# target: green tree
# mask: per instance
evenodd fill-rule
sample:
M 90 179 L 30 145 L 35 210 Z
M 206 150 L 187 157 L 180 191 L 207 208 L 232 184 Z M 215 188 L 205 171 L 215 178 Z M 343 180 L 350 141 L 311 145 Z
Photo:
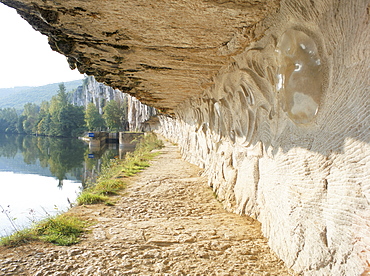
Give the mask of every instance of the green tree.
M 22 115 L 20 116 L 19 116 L 17 121 L 16 130 L 17 133 L 21 133 L 21 134 L 25 133 L 23 126 L 23 122 L 26 120 L 26 116 Z
M 0 132 L 5 133 L 5 132 L 10 133 L 16 133 L 17 131 L 18 116 L 17 111 L 13 108 L 6 108 L 4 109 L 0 109 Z
M 50 118 L 49 131 L 48 135 L 55 136 L 67 136 L 63 132 L 63 127 L 60 121 L 60 111 L 68 105 L 67 95 L 65 87 L 63 83 L 59 85 L 59 89 L 57 93 L 57 95 L 53 96 L 50 103 L 49 112 L 51 117 Z
M 62 134 L 61 136 L 71 137 L 72 136 L 77 136 L 81 134 L 85 129 L 85 127 L 84 112 L 83 107 L 74 106 L 71 104 L 69 104 L 63 107 L 62 107 L 59 113 L 59 122 L 60 130 Z
M 23 122 L 23 130 L 28 134 L 35 133 L 36 131 L 36 126 L 38 122 L 39 112 L 40 109 L 39 106 L 34 103 L 28 103 L 24 105 L 24 110 L 22 114 L 25 118 L 25 119 Z
M 124 112 L 120 105 L 117 101 L 112 100 L 107 103 L 107 104 L 103 109 L 103 117 L 107 126 L 110 130 L 118 130 L 122 128 L 122 123 L 121 119 L 124 115 Z
M 40 120 L 37 125 L 37 133 L 41 135 L 49 135 L 50 133 L 51 118 L 50 114 L 46 114 L 46 115 L 40 118 Z
M 99 112 L 98 108 L 93 103 L 89 103 L 85 112 L 85 120 L 88 130 L 96 130 L 101 128 L 105 128 L 105 122 L 102 116 Z
M 50 126 L 51 120 L 51 116 L 49 111 L 50 107 L 50 102 L 46 101 L 43 101 L 40 106 L 39 119 L 37 125 L 37 133 L 43 135 L 49 135 Z

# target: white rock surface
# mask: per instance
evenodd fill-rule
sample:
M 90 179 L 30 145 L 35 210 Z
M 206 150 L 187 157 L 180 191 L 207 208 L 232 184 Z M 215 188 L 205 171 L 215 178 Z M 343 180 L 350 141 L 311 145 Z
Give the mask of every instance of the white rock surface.
M 156 109 L 143 104 L 138 100 L 134 97 L 130 96 L 127 93 L 128 105 L 128 117 L 129 129 L 132 131 L 149 131 L 151 130 L 150 125 L 146 123 L 151 117 L 157 114 L 157 113 Z
M 282 1 L 279 13 L 266 21 L 271 27 L 267 35 L 234 58 L 234 62 L 214 79 L 214 85 L 206 91 L 202 98 L 193 98 L 179 107 L 176 112 L 176 119 L 161 117 L 162 133 L 180 145 L 187 160 L 205 169 L 209 182 L 227 210 L 256 217 L 261 223 L 264 235 L 268 238 L 271 246 L 285 262 L 297 272 L 307 275 L 367 275 L 370 259 L 370 122 L 369 66 L 370 62 L 369 1 Z
M 72 102 L 74 105 L 87 107 L 87 105 L 91 102 L 95 104 L 95 106 L 99 108 L 99 111 L 101 114 L 106 103 L 112 100 L 119 101 L 124 101 L 129 95 L 121 92 L 121 91 L 112 88 L 96 81 L 94 77 L 90 76 L 85 79 L 83 86 L 79 86 L 76 90 L 72 95 Z

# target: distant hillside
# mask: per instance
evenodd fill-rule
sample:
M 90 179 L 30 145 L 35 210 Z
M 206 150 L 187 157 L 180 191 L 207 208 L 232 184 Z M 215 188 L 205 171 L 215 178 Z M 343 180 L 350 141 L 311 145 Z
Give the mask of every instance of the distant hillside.
M 29 102 L 39 104 L 43 101 L 49 101 L 57 92 L 60 83 L 55 83 L 37 87 L 26 87 L 4 88 L 0 88 L 0 108 L 7 108 L 9 107 L 19 109 L 23 109 L 24 105 Z M 83 80 L 75 80 L 77 81 L 64 82 L 67 92 L 75 89 L 82 84 Z

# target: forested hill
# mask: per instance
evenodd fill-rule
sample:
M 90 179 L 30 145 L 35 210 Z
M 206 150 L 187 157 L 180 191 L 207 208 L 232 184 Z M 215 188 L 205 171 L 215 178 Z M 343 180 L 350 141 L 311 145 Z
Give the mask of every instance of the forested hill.
M 15 108 L 19 110 L 23 109 L 25 104 L 29 102 L 34 103 L 39 105 L 43 101 L 51 101 L 52 96 L 56 95 L 59 87 L 59 83 L 55 83 L 37 87 L 24 87 L 4 88 L 0 88 L 0 108 Z M 75 80 L 77 81 L 64 82 L 65 87 L 67 92 L 75 89 L 82 84 L 83 80 Z

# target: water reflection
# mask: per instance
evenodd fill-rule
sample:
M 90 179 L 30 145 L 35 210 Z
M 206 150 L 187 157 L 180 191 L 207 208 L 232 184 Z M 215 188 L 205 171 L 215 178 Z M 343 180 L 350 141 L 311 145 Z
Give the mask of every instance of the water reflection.
M 102 148 L 91 149 L 86 143 L 78 139 L 0 134 L 0 205 L 8 211 L 21 228 L 30 224 L 30 212 L 40 218 L 48 213 L 52 215 L 59 211 L 65 211 L 75 200 L 79 192 L 90 182 L 94 182 L 103 166 L 113 158 L 124 157 L 126 151 L 132 151 L 134 146 L 129 144 L 120 149 L 118 145 L 106 145 Z M 0 213 L 0 236 L 13 232 L 11 223 L 4 213 Z
M 11 171 L 17 173 L 27 174 L 28 173 L 46 176 L 53 176 L 59 180 L 58 186 L 62 187 L 64 179 L 77 180 L 82 181 L 82 174 L 85 153 L 87 149 L 83 142 L 76 139 L 70 139 L 47 137 L 26 136 L 18 135 L 8 135 L 0 134 L 0 171 Z
M 26 174 L 28 173 L 46 176 L 52 176 L 58 179 L 58 186 L 63 187 L 63 180 L 78 180 L 85 186 L 87 182 L 94 182 L 101 168 L 113 158 L 124 158 L 126 152 L 134 150 L 134 144 L 126 144 L 120 148 L 117 144 L 106 144 L 102 147 L 93 149 L 89 148 L 87 144 L 80 140 L 68 138 L 61 138 L 38 136 L 29 136 L 0 134 L 0 171 L 9 171 Z

